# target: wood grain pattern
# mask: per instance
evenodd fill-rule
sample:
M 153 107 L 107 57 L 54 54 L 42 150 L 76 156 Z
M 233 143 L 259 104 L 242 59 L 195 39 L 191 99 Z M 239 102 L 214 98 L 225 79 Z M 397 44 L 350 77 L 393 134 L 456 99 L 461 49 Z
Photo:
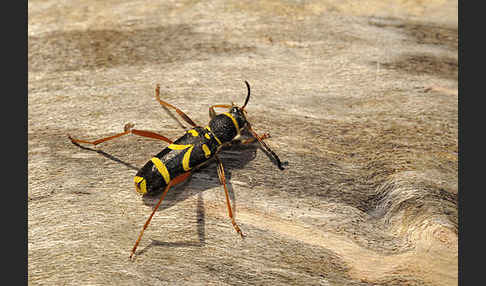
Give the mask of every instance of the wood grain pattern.
M 458 219 L 457 200 L 458 184 L 457 1 L 369 1 L 357 7 L 356 1 L 163 1 L 156 3 L 141 1 L 48 1 L 29 1 L 28 62 L 29 73 L 28 86 L 28 281 L 34 285 L 456 285 L 458 276 Z M 138 169 L 168 143 L 129 135 L 95 146 L 74 146 L 66 136 L 92 140 L 122 132 L 126 123 L 133 123 L 137 129 L 153 131 L 173 140 L 180 136 L 187 125 L 157 103 L 153 91 L 158 82 L 162 99 L 181 109 L 196 122 L 207 123 L 209 105 L 243 103 L 246 93 L 243 80 L 251 83 L 252 97 L 245 109 L 256 133 L 271 133 L 266 142 L 288 166 L 281 172 L 257 144 L 233 147 L 220 153 L 237 222 L 247 237 L 242 240 L 235 232 L 227 215 L 225 197 L 214 163 L 193 174 L 188 181 L 170 190 L 139 245 L 135 262 L 128 259 L 132 245 L 158 198 L 141 198 L 133 189 L 133 177 Z

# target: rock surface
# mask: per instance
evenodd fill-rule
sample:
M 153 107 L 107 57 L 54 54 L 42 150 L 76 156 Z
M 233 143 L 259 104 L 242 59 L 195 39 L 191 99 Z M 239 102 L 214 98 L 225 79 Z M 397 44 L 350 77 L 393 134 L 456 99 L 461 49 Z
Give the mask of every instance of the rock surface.
M 458 239 L 457 193 L 458 189 L 458 42 L 456 1 L 219 1 L 36 1 L 28 1 L 28 103 L 28 280 L 31 285 L 276 285 L 457 285 Z M 204 126 L 208 121 L 208 107 L 213 104 L 243 103 L 246 91 L 243 81 L 250 81 L 253 95 L 246 110 L 256 132 L 270 132 L 269 146 L 289 165 L 281 172 L 257 145 L 232 147 L 221 153 L 236 213 L 236 220 L 247 236 L 244 240 L 237 236 L 228 218 L 223 189 L 220 185 L 214 163 L 194 173 L 189 181 L 171 190 L 144 235 L 133 262 L 128 259 L 133 243 L 158 198 L 142 198 L 133 190 L 133 176 L 144 163 L 168 144 L 131 135 L 95 146 L 73 146 L 66 135 L 92 140 L 121 132 L 125 123 L 135 123 L 135 128 L 155 131 L 175 140 L 188 125 L 154 101 L 154 86 L 160 82 L 163 99 L 185 111 L 194 121 Z

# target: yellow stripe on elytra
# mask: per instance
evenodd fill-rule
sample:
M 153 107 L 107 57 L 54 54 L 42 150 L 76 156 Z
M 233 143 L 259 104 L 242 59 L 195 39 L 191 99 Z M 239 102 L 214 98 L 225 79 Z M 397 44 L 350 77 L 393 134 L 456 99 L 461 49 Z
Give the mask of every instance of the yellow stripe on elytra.
M 154 156 L 151 160 L 154 164 L 159 172 L 163 177 L 167 185 L 170 181 L 170 175 L 165 165 L 159 158 L 155 157 Z
M 206 144 L 202 144 L 202 148 L 204 152 L 206 158 L 210 158 L 209 157 L 211 154 L 211 152 Z
M 194 147 L 193 145 L 190 145 L 190 147 L 186 152 L 183 157 L 182 164 L 183 168 L 185 171 L 189 171 L 191 168 L 189 166 L 189 162 L 191 153 Z
M 237 132 L 239 135 L 240 131 L 239 126 L 236 120 L 230 113 L 226 112 L 223 113 L 223 114 L 229 117 L 233 122 Z
M 143 177 L 137 176 L 135 176 L 134 179 L 134 181 L 137 187 L 137 191 L 142 194 L 145 194 L 147 192 L 146 185 L 146 181 Z M 139 186 L 138 184 L 141 182 L 141 183 Z
M 192 129 L 187 131 L 189 132 L 187 133 L 190 133 L 195 137 L 199 136 L 199 134 L 196 130 Z
M 183 145 L 175 144 L 171 144 L 167 147 L 170 149 L 175 150 L 183 150 L 188 149 L 185 153 L 183 157 L 183 161 L 182 162 L 183 168 L 185 171 L 189 171 L 191 169 L 189 166 L 190 155 L 194 147 L 195 146 L 191 144 Z
M 193 146 L 192 144 L 183 145 L 179 144 L 171 144 L 167 147 L 170 149 L 175 150 L 183 150 L 189 148 Z
M 216 136 L 212 131 L 209 126 L 204 127 L 210 132 L 211 132 L 211 133 L 215 139 L 218 143 L 220 145 L 222 145 L 222 143 Z
M 204 137 L 209 140 L 210 138 L 210 137 L 208 133 L 206 133 L 205 132 Z

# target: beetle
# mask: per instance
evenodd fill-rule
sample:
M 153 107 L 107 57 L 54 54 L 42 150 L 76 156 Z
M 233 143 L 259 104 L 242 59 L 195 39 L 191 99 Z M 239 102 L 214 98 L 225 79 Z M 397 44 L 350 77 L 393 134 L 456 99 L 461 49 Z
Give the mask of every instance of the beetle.
M 217 171 L 220 182 L 224 188 L 229 217 L 234 228 L 241 237 L 245 236 L 234 219 L 226 183 L 223 164 L 217 155 L 224 146 L 228 146 L 237 141 L 243 144 L 247 144 L 256 141 L 274 158 L 279 169 L 284 170 L 283 165 L 278 157 L 263 140 L 270 137 L 268 133 L 259 136 L 252 128 L 246 117 L 246 107 L 250 98 L 250 85 L 246 80 L 247 95 L 242 107 L 233 104 L 217 104 L 209 107 L 210 122 L 204 127 L 197 124 L 182 111 L 178 108 L 160 99 L 160 85 L 156 84 L 155 93 L 156 100 L 163 106 L 174 110 L 191 128 L 186 133 L 174 141 L 162 135 L 146 130 L 133 129 L 134 125 L 129 123 L 125 125 L 123 132 L 108 137 L 93 141 L 88 141 L 74 138 L 68 135 L 72 143 L 80 143 L 96 145 L 128 134 L 134 134 L 139 136 L 161 140 L 170 144 L 151 159 L 136 173 L 134 179 L 135 190 L 142 195 L 154 196 L 162 193 L 161 197 L 143 227 L 131 251 L 130 260 L 134 254 L 140 241 L 153 216 L 171 187 L 186 180 L 191 173 L 214 159 L 217 164 Z M 243 130 L 249 131 L 253 137 L 242 141 L 240 137 Z M 227 112 L 217 114 L 214 108 L 228 108 Z

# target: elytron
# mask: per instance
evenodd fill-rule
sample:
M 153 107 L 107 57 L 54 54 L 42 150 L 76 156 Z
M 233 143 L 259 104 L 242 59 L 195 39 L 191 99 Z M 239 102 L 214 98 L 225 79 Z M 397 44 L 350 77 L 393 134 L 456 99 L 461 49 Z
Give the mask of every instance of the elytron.
M 153 216 L 171 187 L 186 180 L 192 172 L 214 160 L 216 161 L 219 180 L 224 188 L 229 217 L 234 228 L 239 235 L 245 236 L 235 221 L 232 210 L 222 162 L 217 155 L 221 150 L 223 146 L 228 146 L 236 142 L 247 144 L 256 141 L 274 158 L 279 169 L 284 169 L 279 158 L 263 140 L 269 137 L 268 133 L 259 136 L 252 128 L 246 117 L 247 112 L 245 108 L 250 98 L 250 85 L 246 80 L 247 95 L 242 107 L 238 107 L 234 103 L 213 105 L 209 107 L 210 122 L 204 127 L 197 124 L 178 108 L 160 99 L 160 85 L 155 86 L 155 99 L 164 107 L 175 110 L 191 127 L 184 135 L 174 141 L 166 137 L 150 131 L 134 129 L 132 124 L 126 124 L 123 132 L 108 137 L 93 141 L 88 141 L 74 138 L 69 135 L 70 142 L 96 145 L 128 134 L 132 134 L 165 141 L 170 144 L 147 162 L 136 174 L 134 178 L 135 189 L 140 194 L 153 196 L 162 193 L 158 203 L 145 223 L 131 251 L 130 258 L 134 255 L 140 241 Z M 242 140 L 241 134 L 246 129 L 253 137 Z M 227 112 L 217 114 L 214 108 L 227 108 Z

